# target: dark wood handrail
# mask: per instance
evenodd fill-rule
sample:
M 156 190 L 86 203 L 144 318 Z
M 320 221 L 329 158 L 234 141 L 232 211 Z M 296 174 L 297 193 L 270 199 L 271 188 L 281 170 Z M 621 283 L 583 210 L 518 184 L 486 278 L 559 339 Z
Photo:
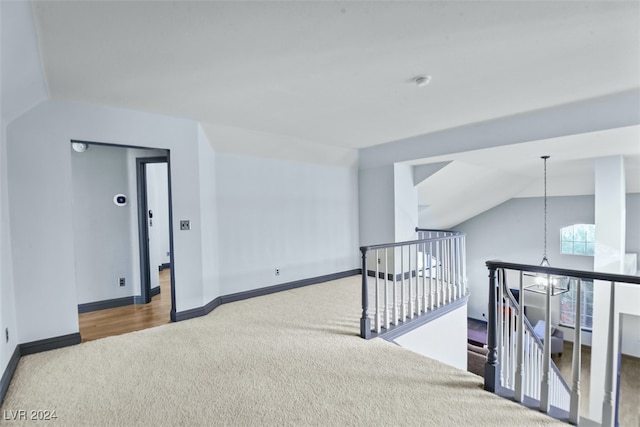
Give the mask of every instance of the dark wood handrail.
M 566 276 L 589 280 L 599 280 L 611 282 L 619 282 L 640 285 L 640 276 L 635 276 L 588 271 L 567 269 L 551 267 L 545 267 L 537 265 L 532 265 L 504 262 L 496 260 L 491 260 L 486 262 L 486 266 L 491 270 L 500 269 L 505 269 L 523 271 L 535 273 L 545 273 L 558 276 Z
M 451 235 L 438 237 L 433 237 L 422 239 L 407 241 L 391 243 L 363 246 L 360 247 L 360 252 L 365 253 L 369 251 L 369 250 L 384 249 L 402 246 L 438 241 L 445 240 L 449 240 L 453 237 L 465 236 L 465 233 L 449 230 L 432 230 L 420 229 L 416 228 L 416 231 L 441 232 L 452 233 Z
M 416 227 L 415 230 L 417 232 L 444 232 L 451 233 L 454 235 L 464 235 L 465 233 L 459 231 L 447 229 L 444 230 L 440 229 L 428 229 Z

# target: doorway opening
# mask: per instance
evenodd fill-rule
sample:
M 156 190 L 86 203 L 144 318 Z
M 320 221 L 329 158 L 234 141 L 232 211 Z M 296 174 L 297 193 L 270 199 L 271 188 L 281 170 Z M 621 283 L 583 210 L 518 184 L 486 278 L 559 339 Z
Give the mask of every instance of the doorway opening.
M 148 328 L 171 322 L 175 312 L 175 270 L 173 266 L 173 248 L 170 155 L 169 150 L 146 148 L 81 141 L 71 141 L 74 211 L 73 215 L 79 326 L 82 342 Z M 74 148 L 79 143 L 84 146 L 80 152 Z
M 141 302 L 146 305 L 152 301 L 152 296 L 157 294 L 157 290 L 161 291 L 160 283 L 162 278 L 166 281 L 167 274 L 163 271 L 169 269 L 170 282 L 174 284 L 173 251 L 173 243 L 171 227 L 172 219 L 169 159 L 168 156 L 158 157 L 144 157 L 136 159 L 137 192 L 138 198 L 138 220 L 141 286 Z M 175 318 L 175 294 L 174 287 L 170 286 L 171 318 Z

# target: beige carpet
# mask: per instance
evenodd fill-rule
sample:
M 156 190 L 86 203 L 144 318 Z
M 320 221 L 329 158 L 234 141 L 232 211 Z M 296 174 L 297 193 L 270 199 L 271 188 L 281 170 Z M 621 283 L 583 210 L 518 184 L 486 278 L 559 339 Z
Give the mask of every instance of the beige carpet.
M 565 425 L 544 415 L 483 391 L 480 377 L 441 364 L 379 339 L 367 341 L 358 337 L 360 276 L 224 305 L 204 317 L 34 355 L 22 358 L 1 409 L 5 413 L 11 410 L 56 410 L 58 425 L 84 426 L 105 425 L 226 425 L 249 426 L 274 425 L 359 425 L 510 426 Z M 22 424 L 0 419 L 2 423 L 14 425 Z

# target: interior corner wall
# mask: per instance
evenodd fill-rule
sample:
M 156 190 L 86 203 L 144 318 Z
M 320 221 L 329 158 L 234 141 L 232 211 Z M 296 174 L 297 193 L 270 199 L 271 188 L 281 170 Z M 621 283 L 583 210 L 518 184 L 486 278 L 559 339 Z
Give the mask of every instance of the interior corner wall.
M 76 283 L 78 304 L 102 301 L 139 294 L 140 288 L 134 289 L 133 263 L 138 259 L 137 253 L 133 253 L 130 242 L 132 238 L 131 211 L 136 206 L 130 202 L 135 199 L 135 192 L 131 194 L 127 163 L 127 155 L 126 148 L 92 145 L 84 152 L 80 153 L 72 150 L 70 143 L 68 148 L 71 154 L 73 197 L 73 227 Z M 114 196 L 121 193 L 127 195 L 129 201 L 126 206 L 116 206 L 113 201 Z M 125 278 L 126 285 L 122 287 L 117 283 L 120 277 Z
M 401 164 L 394 164 L 394 208 L 395 242 L 415 240 L 416 234 L 415 230 L 418 225 L 418 199 L 417 188 L 414 183 L 412 166 Z
M 200 125 L 198 125 L 198 140 L 200 184 L 200 200 L 202 224 L 201 229 L 203 276 L 203 295 L 205 303 L 212 300 L 221 295 L 219 283 L 219 275 L 220 267 L 219 262 L 218 227 L 216 165 L 216 157 L 210 141 Z M 242 252 L 235 254 L 240 257 Z
M 215 177 L 218 213 L 220 288 L 223 295 L 356 269 L 359 265 L 358 238 L 358 175 L 355 167 L 330 166 L 216 153 L 215 158 Z M 277 267 L 279 275 L 274 274 Z
M 72 215 L 72 184 L 70 140 L 81 140 L 171 150 L 173 199 L 174 258 L 177 312 L 203 306 L 201 242 L 199 229 L 200 215 L 197 137 L 197 122 L 146 113 L 72 103 L 46 101 L 12 122 L 7 129 L 7 148 L 9 207 L 12 236 L 11 240 L 17 323 L 20 328 L 20 342 L 28 342 L 78 332 L 77 306 Z M 192 219 L 193 232 L 179 232 L 179 219 Z
M 386 165 L 381 167 L 368 169 L 360 169 L 358 173 L 358 183 L 359 189 L 358 193 L 359 207 L 359 225 L 360 245 L 365 246 L 391 242 L 395 241 L 395 209 L 394 186 L 394 165 Z
M 12 268 L 11 239 L 11 233 L 9 222 L 6 151 L 5 136 L 5 126 L 3 122 L 0 131 L 0 376 L 4 372 L 15 349 L 19 343 L 16 316 Z M 5 331 L 9 331 L 9 339 L 5 339 Z
M 31 11 L 31 1 L 0 1 L 0 88 L 0 182 L 0 337 L 0 373 L 4 372 L 9 360 L 20 342 L 16 312 L 14 279 L 13 272 L 13 258 L 11 248 L 11 230 L 9 216 L 9 204 L 7 162 L 7 127 L 16 117 L 48 97 L 46 83 L 38 49 L 37 37 Z M 5 330 L 9 331 L 9 340 L 5 339 Z
M 159 285 L 159 268 L 164 265 L 170 263 L 170 257 L 168 254 L 170 251 L 169 228 L 168 171 L 166 163 L 148 163 L 146 168 L 147 186 L 147 198 L 148 210 L 152 212 L 154 218 L 149 218 L 149 243 L 150 259 L 151 289 Z

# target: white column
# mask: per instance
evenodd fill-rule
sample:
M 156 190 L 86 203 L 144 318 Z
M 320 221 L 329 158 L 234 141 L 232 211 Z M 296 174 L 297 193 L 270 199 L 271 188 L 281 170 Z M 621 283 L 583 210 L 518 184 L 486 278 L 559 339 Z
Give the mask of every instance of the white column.
M 594 262 L 594 271 L 621 274 L 624 268 L 626 212 L 625 203 L 625 182 L 624 161 L 622 155 L 595 159 L 595 212 L 596 240 Z M 594 282 L 593 322 L 589 414 L 591 420 L 599 421 L 602 417 L 603 402 L 605 395 L 605 377 L 614 373 L 602 368 L 606 366 L 608 339 L 610 318 L 609 311 L 612 305 L 610 299 L 610 284 L 606 282 Z M 613 348 L 617 349 L 617 330 L 613 330 Z M 612 358 L 613 362 L 611 370 L 615 371 L 617 364 L 617 354 Z M 616 378 L 613 377 L 613 387 L 616 388 Z

